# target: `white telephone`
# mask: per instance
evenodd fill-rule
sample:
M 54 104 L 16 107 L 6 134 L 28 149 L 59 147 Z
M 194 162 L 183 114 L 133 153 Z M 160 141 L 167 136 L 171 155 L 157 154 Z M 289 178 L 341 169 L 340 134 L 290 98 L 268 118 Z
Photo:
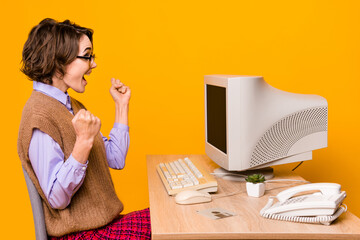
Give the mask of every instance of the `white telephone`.
M 268 202 L 264 208 L 259 212 L 263 217 L 272 219 L 289 221 L 311 223 L 320 223 L 325 225 L 329 225 L 346 210 L 346 206 L 340 206 L 346 196 L 345 191 L 341 191 L 341 185 L 334 183 L 316 183 L 312 184 L 307 184 L 291 188 L 279 193 L 276 197 L 270 197 Z M 314 190 L 319 190 L 319 192 L 293 197 L 293 196 L 305 191 L 311 191 Z M 278 199 L 278 202 L 273 205 L 274 199 Z

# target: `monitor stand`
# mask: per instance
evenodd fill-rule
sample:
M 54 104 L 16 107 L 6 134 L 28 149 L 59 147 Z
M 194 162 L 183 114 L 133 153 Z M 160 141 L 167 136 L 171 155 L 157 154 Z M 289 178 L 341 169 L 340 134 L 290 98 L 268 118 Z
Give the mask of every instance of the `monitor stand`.
M 218 168 L 214 170 L 212 174 L 220 178 L 222 178 L 226 180 L 235 181 L 245 181 L 245 179 L 248 175 L 255 174 L 262 174 L 265 176 L 265 180 L 268 180 L 273 178 L 274 176 L 273 168 L 269 167 L 266 167 L 266 168 L 250 170 L 242 171 L 228 171 L 222 168 Z

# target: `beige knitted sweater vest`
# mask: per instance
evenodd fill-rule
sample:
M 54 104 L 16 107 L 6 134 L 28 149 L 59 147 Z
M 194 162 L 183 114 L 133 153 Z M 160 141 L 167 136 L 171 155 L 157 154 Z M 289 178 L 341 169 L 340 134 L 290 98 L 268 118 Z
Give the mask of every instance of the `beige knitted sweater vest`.
M 24 107 L 20 125 L 18 143 L 18 152 L 22 165 L 29 175 L 32 181 L 36 187 L 42 199 L 46 226 L 48 235 L 53 236 L 61 236 L 73 232 L 98 228 L 110 223 L 123 209 L 123 205 L 116 195 L 106 158 L 105 147 L 100 132 L 95 138 L 92 150 L 89 155 L 85 179 L 82 185 L 79 189 L 73 196 L 69 205 L 63 210 L 52 209 L 49 204 L 39 184 L 30 162 L 28 152 L 33 129 L 37 128 L 49 135 L 58 143 L 64 153 L 64 162 L 71 155 L 76 139 L 76 135 L 71 121 L 73 116 L 64 105 L 55 99 L 34 90 Z M 71 101 L 74 114 L 84 107 L 81 103 L 72 98 Z

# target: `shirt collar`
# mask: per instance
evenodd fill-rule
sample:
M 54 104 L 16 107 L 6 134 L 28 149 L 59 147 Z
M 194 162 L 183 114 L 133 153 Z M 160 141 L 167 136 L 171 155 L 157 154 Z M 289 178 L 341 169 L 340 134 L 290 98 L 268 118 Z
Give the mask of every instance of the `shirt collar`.
M 63 104 L 68 108 L 69 105 L 71 107 L 70 97 L 67 92 L 63 92 L 59 89 L 55 87 L 41 82 L 33 81 L 33 90 L 41 92 L 57 100 Z

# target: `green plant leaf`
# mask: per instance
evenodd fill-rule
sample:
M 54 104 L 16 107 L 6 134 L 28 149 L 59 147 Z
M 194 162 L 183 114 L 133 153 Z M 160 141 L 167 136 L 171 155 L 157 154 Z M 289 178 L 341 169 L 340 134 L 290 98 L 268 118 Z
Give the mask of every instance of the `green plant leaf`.
M 262 174 L 253 174 L 248 176 L 244 179 L 248 182 L 255 183 L 261 183 L 265 181 L 265 176 Z

